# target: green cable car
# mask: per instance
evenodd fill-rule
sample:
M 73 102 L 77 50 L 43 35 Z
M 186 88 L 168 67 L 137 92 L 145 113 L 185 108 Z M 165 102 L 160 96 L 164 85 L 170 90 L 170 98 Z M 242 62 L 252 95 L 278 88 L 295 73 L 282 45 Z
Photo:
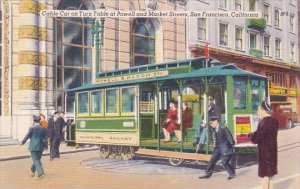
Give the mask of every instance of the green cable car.
M 208 123 L 208 96 L 213 97 L 216 105 L 220 108 L 221 122 L 229 128 L 236 142 L 235 148 L 238 154 L 255 153 L 257 148 L 249 141 L 248 134 L 256 129 L 259 119 L 256 114 L 260 101 L 268 99 L 268 81 L 266 77 L 237 68 L 234 64 L 223 64 L 212 58 L 207 61 L 204 57 L 141 66 L 107 72 L 102 72 L 94 82 L 68 91 L 76 94 L 75 103 L 75 116 L 76 124 L 75 141 L 79 144 L 97 144 L 100 148 L 100 157 L 104 158 L 121 156 L 122 159 L 131 159 L 136 154 L 140 154 L 165 158 L 169 158 L 171 164 L 178 165 L 184 160 L 209 161 L 214 139 L 210 135 L 209 129 L 206 130 L 205 150 L 199 151 L 191 144 L 195 139 L 195 131 L 201 123 Z M 171 101 L 177 103 L 177 129 L 180 133 L 180 139 L 170 132 L 170 142 L 164 142 L 163 124 L 166 120 L 168 106 Z M 192 118 L 189 128 L 183 128 L 183 101 L 192 112 Z

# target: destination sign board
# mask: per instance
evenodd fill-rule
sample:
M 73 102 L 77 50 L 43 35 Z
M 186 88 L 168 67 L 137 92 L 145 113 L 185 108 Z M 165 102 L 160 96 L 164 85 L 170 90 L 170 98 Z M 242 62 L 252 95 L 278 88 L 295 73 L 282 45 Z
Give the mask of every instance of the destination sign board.
M 97 78 L 94 83 L 101 83 L 118 82 L 131 80 L 142 79 L 146 79 L 159 77 L 168 75 L 170 73 L 167 71 L 155 71 L 157 72 L 152 72 L 140 73 L 127 75 L 121 76 L 115 76 L 109 77 Z

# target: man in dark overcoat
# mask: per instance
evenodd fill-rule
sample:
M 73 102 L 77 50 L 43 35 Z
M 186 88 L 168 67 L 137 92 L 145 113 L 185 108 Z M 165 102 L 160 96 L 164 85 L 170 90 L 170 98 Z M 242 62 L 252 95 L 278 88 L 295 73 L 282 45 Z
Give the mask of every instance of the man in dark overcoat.
M 236 174 L 234 169 L 230 163 L 230 161 L 232 157 L 235 153 L 234 146 L 235 142 L 228 128 L 223 125 L 219 123 L 219 117 L 216 115 L 211 115 L 209 125 L 214 129 L 213 132 L 215 139 L 215 147 L 212 153 L 210 161 L 208 163 L 205 173 L 205 175 L 198 177 L 201 179 L 210 178 L 213 172 L 216 162 L 221 158 L 224 169 L 228 172 L 229 175 L 228 180 L 234 178 Z
M 52 114 L 48 120 L 47 132 L 48 138 L 50 145 L 50 155 L 51 153 L 51 149 L 53 148 L 52 145 L 53 147 L 54 132 L 54 122 L 55 124 L 54 118 L 54 114 Z
M 257 130 L 249 135 L 252 142 L 258 145 L 258 155 L 259 163 L 258 172 L 258 176 L 263 178 L 263 188 L 270 189 L 270 177 L 271 177 L 277 174 L 277 163 L 278 159 L 277 148 L 277 136 L 278 132 L 279 124 L 277 120 L 271 116 L 271 107 L 264 100 L 258 109 L 258 115 L 262 118 L 259 123 Z
M 59 112 L 55 112 L 54 115 L 55 119 L 54 123 L 54 127 L 53 132 L 54 130 L 53 137 L 53 142 L 52 147 L 50 153 L 50 161 L 51 161 L 55 158 L 60 158 L 60 154 L 59 149 L 61 141 L 63 137 L 63 131 L 65 124 L 64 120 L 62 118 L 61 120 L 60 114 Z
M 34 125 L 30 127 L 26 135 L 23 140 L 22 139 L 21 145 L 25 144 L 28 139 L 30 139 L 29 148 L 33 162 L 32 166 L 31 167 L 32 174 L 31 175 L 33 178 L 35 175 L 36 171 L 38 175 L 38 179 L 42 179 L 45 176 L 43 168 L 41 163 L 41 159 L 43 151 L 43 150 L 48 148 L 47 139 L 47 133 L 46 129 L 41 126 L 40 127 L 39 121 L 40 123 L 40 118 L 39 116 L 35 116 L 33 117 Z

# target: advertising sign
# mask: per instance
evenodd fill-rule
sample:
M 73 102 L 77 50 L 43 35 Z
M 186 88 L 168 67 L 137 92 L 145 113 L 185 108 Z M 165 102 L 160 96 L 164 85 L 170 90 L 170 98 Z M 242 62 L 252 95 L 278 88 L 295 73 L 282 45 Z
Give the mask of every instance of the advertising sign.
M 237 143 L 240 143 L 249 142 L 250 140 L 248 136 L 249 133 L 251 133 L 251 115 L 235 115 L 234 120 L 236 137 Z

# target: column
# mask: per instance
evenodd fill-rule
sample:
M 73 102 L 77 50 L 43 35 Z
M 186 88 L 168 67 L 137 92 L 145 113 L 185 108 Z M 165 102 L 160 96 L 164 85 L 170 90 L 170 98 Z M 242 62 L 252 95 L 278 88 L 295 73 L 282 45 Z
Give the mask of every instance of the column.
M 20 115 L 29 115 L 33 113 L 38 113 L 37 111 L 39 107 L 38 90 L 45 88 L 45 78 L 39 78 L 39 64 L 43 64 L 43 62 L 40 62 L 39 55 L 40 57 L 39 48 L 39 30 L 38 23 L 39 25 L 38 12 L 38 2 L 31 0 L 20 0 L 19 9 L 19 14 L 18 43 L 19 48 L 18 55 L 18 63 L 15 70 L 14 76 L 17 82 L 14 89 L 16 94 L 14 99 L 15 107 L 15 114 Z
M 46 24 L 47 18 L 45 17 L 39 16 L 39 34 L 38 38 L 39 42 L 39 50 L 38 48 L 39 54 L 39 73 L 38 77 L 41 79 L 42 78 L 44 78 L 45 82 L 45 88 L 39 88 L 39 108 L 42 113 L 46 115 L 47 114 L 46 109 L 46 85 L 47 81 L 46 77 L 47 73 L 46 74 L 47 50 L 47 44 L 46 46 L 47 40 L 47 29 Z M 38 9 L 41 10 L 45 10 L 46 8 L 46 1 L 48 0 L 39 0 Z

